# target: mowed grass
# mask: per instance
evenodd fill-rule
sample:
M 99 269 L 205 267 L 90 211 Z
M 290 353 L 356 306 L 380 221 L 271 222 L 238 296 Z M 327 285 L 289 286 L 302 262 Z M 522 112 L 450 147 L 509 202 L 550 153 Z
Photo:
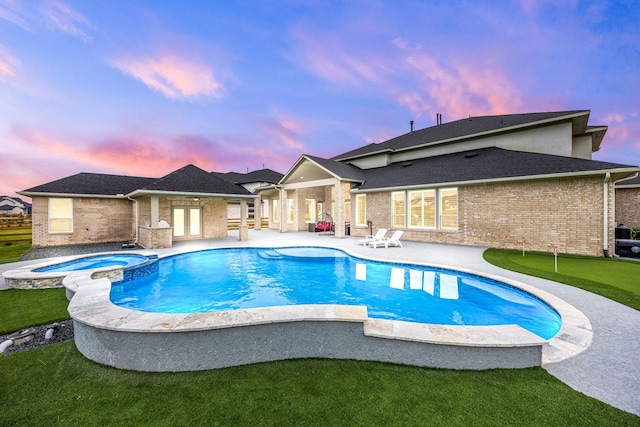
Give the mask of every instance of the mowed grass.
M 560 254 L 558 258 L 558 273 L 555 272 L 554 257 L 551 253 L 534 253 L 526 252 L 524 257 L 521 251 L 497 249 L 488 249 L 483 255 L 486 261 L 503 268 L 514 271 L 563 283 L 598 294 L 640 311 L 640 262 L 627 260 L 598 257 L 589 257 Z
M 512 370 L 466 371 L 441 370 L 361 361 L 311 359 L 283 361 L 207 371 L 175 373 L 148 373 L 120 370 L 94 363 L 79 354 L 72 340 L 7 356 L 0 356 L 0 425 L 24 426 L 45 425 L 84 426 L 122 425 L 152 426 L 213 425 L 290 426 L 362 425 L 375 426 L 472 425 L 476 426 L 519 425 L 542 426 L 593 425 L 640 426 L 640 418 L 575 391 L 540 368 Z M 0 291 L 0 328 L 7 332 L 68 317 L 63 289 Z
M 4 229 L 0 229 L 0 264 L 20 261 L 21 257 L 31 248 L 32 231 L 31 228 L 8 228 Z
M 52 425 L 77 426 L 127 425 L 180 426 L 185 425 L 238 426 L 407 426 L 472 425 L 476 426 L 519 425 L 552 426 L 581 425 L 638 426 L 640 418 L 578 393 L 540 368 L 516 370 L 464 371 L 439 370 L 370 362 L 308 359 L 266 363 L 207 371 L 175 373 L 147 373 L 118 370 L 93 363 L 80 355 L 71 341 L 0 358 L 0 388 L 3 418 L 15 426 Z
M 0 334 L 6 334 L 32 326 L 47 324 L 62 320 L 69 319 L 69 315 L 67 309 L 69 302 L 66 298 L 64 288 L 58 288 L 54 289 L 28 290 L 16 289 L 0 290 Z

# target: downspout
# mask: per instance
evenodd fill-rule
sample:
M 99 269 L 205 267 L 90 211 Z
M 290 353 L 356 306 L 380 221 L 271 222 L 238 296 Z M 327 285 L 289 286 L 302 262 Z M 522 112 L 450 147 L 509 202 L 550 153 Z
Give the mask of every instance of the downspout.
M 135 239 L 134 244 L 138 244 L 138 225 L 139 207 L 137 199 L 133 199 L 129 196 L 126 197 L 131 201 L 135 202 L 135 222 L 134 226 L 135 230 Z
M 604 222 L 603 227 L 603 251 L 604 257 L 609 257 L 609 250 L 608 241 L 609 237 L 608 220 L 609 222 L 608 213 L 609 204 L 608 197 L 608 192 L 609 182 L 611 178 L 610 174 L 611 173 L 607 172 L 603 184 L 603 210 L 604 208 L 603 217 Z

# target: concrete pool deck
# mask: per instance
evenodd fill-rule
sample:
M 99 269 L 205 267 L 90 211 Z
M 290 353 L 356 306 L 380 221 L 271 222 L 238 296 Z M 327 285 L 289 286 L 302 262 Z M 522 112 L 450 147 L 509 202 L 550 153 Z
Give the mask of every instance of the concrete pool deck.
M 640 415 L 640 335 L 637 330 L 640 325 L 640 312 L 602 297 L 573 287 L 504 270 L 489 264 L 482 257 L 485 248 L 403 241 L 404 248 L 373 249 L 356 245 L 358 238 L 350 237 L 339 239 L 314 233 L 302 232 L 279 233 L 271 230 L 251 231 L 249 242 L 238 242 L 236 233 L 232 232 L 224 239 L 177 243 L 174 248 L 156 250 L 161 256 L 186 251 L 219 247 L 249 246 L 316 245 L 346 249 L 355 254 L 394 261 L 434 264 L 495 275 L 522 282 L 553 294 L 573 305 L 588 317 L 593 328 L 593 341 L 586 350 L 575 356 L 556 363 L 544 363 L 543 368 L 573 388 L 579 391 L 626 411 Z M 19 266 L 43 261 L 42 260 L 0 265 L 0 273 Z

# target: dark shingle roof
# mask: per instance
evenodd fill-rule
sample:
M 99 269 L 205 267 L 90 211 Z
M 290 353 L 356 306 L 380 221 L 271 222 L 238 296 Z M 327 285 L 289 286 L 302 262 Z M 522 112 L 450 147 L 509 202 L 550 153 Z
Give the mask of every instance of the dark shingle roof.
M 360 181 L 364 181 L 363 170 L 350 164 L 337 161 L 330 159 L 326 159 L 308 155 L 304 156 L 326 169 L 335 175 L 345 180 Z
M 179 192 L 196 193 L 219 194 L 248 195 L 252 194 L 244 188 L 203 170 L 193 165 L 188 165 L 148 184 L 139 190 L 170 192 Z
M 480 149 L 393 163 L 385 167 L 362 170 L 366 181 L 358 188 L 366 190 L 423 185 L 430 185 L 534 176 L 601 171 L 636 167 L 626 165 L 561 156 L 508 150 L 494 147 Z
M 514 127 L 554 119 L 560 119 L 566 116 L 574 116 L 578 114 L 588 114 L 589 110 L 576 110 L 572 111 L 530 113 L 472 117 L 444 123 L 408 133 L 377 144 L 370 144 L 336 156 L 332 160 L 344 160 L 381 151 L 394 151 L 436 142 L 462 138 L 493 131 L 502 131 Z
M 640 175 L 639 175 L 633 179 L 622 181 L 616 184 L 617 187 L 630 186 L 635 186 L 640 187 Z
M 135 177 L 127 176 L 90 173 L 78 173 L 78 174 L 60 179 L 25 190 L 21 192 L 25 194 L 34 193 L 77 194 L 84 195 L 107 195 L 114 196 L 120 194 L 127 194 L 137 189 L 142 188 L 155 180 L 154 178 Z
M 26 195 L 39 193 L 50 194 L 55 194 L 109 196 L 125 195 L 138 191 L 198 193 L 213 194 L 248 195 L 252 194 L 244 188 L 217 177 L 193 165 L 188 165 L 161 178 L 151 178 L 89 173 L 80 173 L 19 192 Z
M 235 184 L 242 184 L 258 182 L 264 182 L 273 184 L 278 183 L 284 175 L 280 173 L 267 168 L 263 169 L 252 171 L 245 174 L 234 172 L 223 173 L 217 172 L 212 172 L 212 174 Z

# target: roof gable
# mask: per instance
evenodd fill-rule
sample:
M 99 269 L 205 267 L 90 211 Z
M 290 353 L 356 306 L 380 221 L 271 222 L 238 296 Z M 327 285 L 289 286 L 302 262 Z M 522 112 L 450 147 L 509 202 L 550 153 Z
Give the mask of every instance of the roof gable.
M 281 184 L 288 183 L 296 176 L 295 181 L 312 181 L 321 179 L 336 178 L 347 181 L 363 182 L 364 178 L 361 169 L 350 164 L 308 155 L 301 156 L 280 181 Z
M 248 195 L 252 194 L 241 186 L 232 183 L 195 166 L 190 164 L 150 183 L 141 189 L 141 193 L 145 191 L 162 192 L 198 193 L 209 194 Z

